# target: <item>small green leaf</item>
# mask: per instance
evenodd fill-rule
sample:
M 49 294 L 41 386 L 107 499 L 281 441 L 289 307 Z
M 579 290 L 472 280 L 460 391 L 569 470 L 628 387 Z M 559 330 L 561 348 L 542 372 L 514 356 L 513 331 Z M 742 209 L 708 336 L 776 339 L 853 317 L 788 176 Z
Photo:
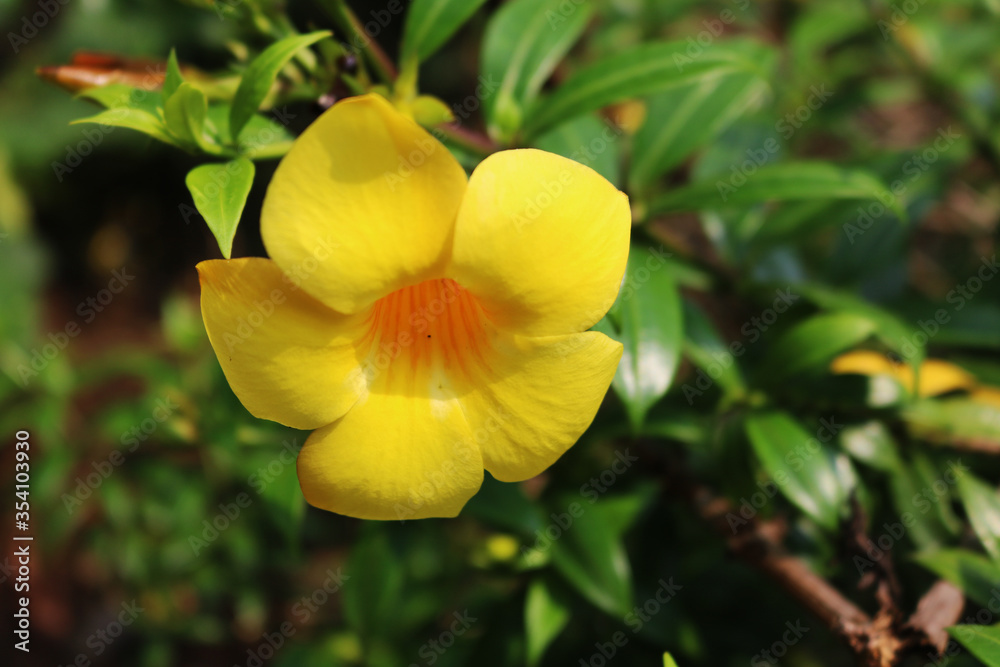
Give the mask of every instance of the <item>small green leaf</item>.
M 89 123 L 133 129 L 148 135 L 164 143 L 175 146 L 179 146 L 178 141 L 167 131 L 167 127 L 161 120 L 151 113 L 140 109 L 125 107 L 109 109 L 90 117 L 76 120 L 70 124 Z
M 1000 581 L 1000 565 L 977 553 L 963 549 L 941 549 L 928 552 L 923 552 L 914 556 L 914 560 L 920 565 L 957 586 L 973 601 L 985 607 L 991 603 L 992 592 Z
M 330 31 L 320 31 L 286 38 L 271 45 L 250 62 L 245 71 L 233 99 L 230 117 L 230 136 L 234 142 L 248 121 L 257 111 L 280 72 L 298 51 L 331 35 Z
M 625 279 L 618 299 L 612 309 L 611 318 L 618 321 L 617 331 L 611 335 L 623 344 L 624 352 L 613 382 L 613 388 L 623 401 L 633 428 L 639 431 L 648 411 L 669 389 L 680 361 L 683 342 L 683 313 L 678 289 L 663 257 L 646 248 L 633 247 L 629 256 Z
M 663 667 L 678 667 L 676 662 L 673 658 L 670 653 L 663 653 Z
M 695 60 L 686 55 L 691 45 L 686 41 L 680 41 L 639 45 L 625 49 L 585 67 L 573 74 L 550 95 L 540 100 L 531 108 L 525 127 L 526 135 L 535 135 L 574 116 L 593 111 L 622 100 L 654 94 L 672 87 L 719 76 L 736 71 L 760 72 L 760 63 L 770 61 L 766 48 L 752 42 L 738 42 L 734 40 L 724 45 L 714 45 L 704 50 Z
M 207 101 L 203 92 L 187 82 L 181 84 L 173 94 L 166 101 L 164 109 L 164 117 L 167 128 L 184 146 L 201 148 L 209 152 L 214 152 L 212 146 L 205 138 L 204 133 L 207 110 Z
M 720 174 L 717 178 L 698 182 L 674 190 L 654 199 L 649 206 L 650 213 L 657 214 L 670 212 L 738 208 L 774 201 L 833 200 L 841 199 L 858 200 L 878 200 L 888 189 L 879 179 L 861 170 L 847 169 L 823 162 L 788 162 L 761 166 L 737 183 L 731 182 L 731 174 Z M 902 220 L 906 217 L 901 205 L 893 199 L 891 208 Z
M 592 511 L 592 507 L 579 501 L 571 501 L 553 514 L 567 527 L 560 529 L 561 534 L 552 543 L 552 561 L 555 568 L 577 591 L 598 608 L 613 616 L 621 617 L 629 612 L 632 602 L 631 570 L 624 547 L 619 540 L 608 538 L 614 532 L 603 513 Z
M 412 0 L 409 7 L 404 30 L 401 52 L 401 60 L 405 61 L 414 58 L 423 62 L 435 52 L 484 4 L 486 0 Z
M 180 71 L 175 49 L 171 49 L 167 62 L 166 74 L 162 88 L 162 94 L 165 99 L 169 99 L 185 80 Z
M 486 86 L 498 82 L 496 93 L 486 95 L 484 109 L 491 134 L 507 144 L 520 128 L 525 112 L 557 65 L 582 33 L 593 11 L 591 3 L 569 4 L 569 10 L 563 10 L 564 0 L 512 0 L 501 7 L 491 18 L 484 35 L 481 58 L 481 72 Z
M 967 515 L 972 526 L 987 552 L 995 561 L 1000 560 L 1000 498 L 996 490 L 971 474 L 965 474 L 958 478 L 958 491 Z
M 947 629 L 950 635 L 967 649 L 988 667 L 1000 667 L 1000 624 L 991 626 L 973 625 L 955 625 Z
M 655 179 L 681 163 L 689 154 L 717 136 L 762 97 L 768 84 L 753 72 L 736 72 L 718 77 L 698 80 L 665 91 L 648 102 L 647 119 L 635 136 L 630 164 L 629 182 L 633 191 L 641 190 L 649 186 Z
M 546 649 L 565 627 L 570 619 L 571 613 L 569 605 L 555 593 L 551 584 L 543 577 L 536 577 L 529 586 L 526 598 L 524 617 L 525 621 L 527 661 L 529 666 L 538 665 Z
M 621 148 L 619 139 L 623 131 L 606 122 L 603 122 L 593 115 L 584 115 L 562 124 L 533 141 L 533 145 L 537 148 L 567 157 L 592 168 L 617 187 L 621 184 L 620 170 Z
M 856 314 L 839 312 L 819 314 L 799 323 L 780 337 L 770 349 L 761 365 L 770 380 L 776 382 L 803 373 L 819 374 L 826 370 L 830 361 L 838 354 L 857 345 L 872 335 L 876 326 L 867 318 Z
M 229 162 L 202 165 L 191 170 L 186 177 L 186 184 L 191 193 L 196 207 L 205 220 L 216 239 L 224 258 L 230 258 L 233 240 L 245 204 L 252 185 L 255 170 L 253 163 L 244 158 L 238 158 Z
M 746 432 L 753 448 L 764 469 L 786 497 L 827 530 L 836 530 L 851 490 L 843 484 L 836 457 L 829 447 L 804 429 L 787 413 L 775 411 L 750 415 L 745 422 Z

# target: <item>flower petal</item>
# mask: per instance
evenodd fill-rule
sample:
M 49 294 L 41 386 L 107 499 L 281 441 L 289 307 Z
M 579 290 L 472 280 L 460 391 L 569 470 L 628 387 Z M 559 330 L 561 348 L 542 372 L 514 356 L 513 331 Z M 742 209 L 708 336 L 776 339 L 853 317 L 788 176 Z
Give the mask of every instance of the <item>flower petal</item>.
M 526 335 L 541 336 L 585 331 L 604 316 L 618 293 L 628 257 L 631 216 L 627 197 L 592 169 L 563 157 L 532 149 L 500 151 L 484 160 L 473 173 L 456 222 L 452 263 L 448 274 L 476 295 L 497 326 Z
M 621 344 L 598 332 L 585 332 L 541 339 L 499 334 L 495 340 L 488 367 L 482 367 L 478 383 L 480 388 L 462 398 L 473 434 L 482 451 L 486 469 L 501 481 L 520 481 L 535 476 L 550 466 L 576 442 L 592 421 L 610 385 L 622 353 Z
M 401 393 L 371 392 L 339 421 L 316 431 L 309 437 L 299 455 L 297 468 L 302 491 L 309 503 L 320 508 L 361 519 L 394 520 L 455 516 L 480 487 L 483 477 L 482 459 L 459 403 L 455 400 L 441 400 Z
M 341 313 L 357 313 L 392 291 L 440 273 L 450 250 L 455 217 L 468 181 L 462 168 L 441 143 L 377 95 L 365 95 L 338 102 L 304 131 L 278 167 L 266 193 L 261 220 L 261 234 L 270 257 L 307 292 Z
M 300 429 L 310 429 L 329 424 L 344 414 L 358 399 L 364 380 L 353 343 L 362 331 L 360 319 L 336 313 L 292 284 L 272 261 L 260 258 L 203 261 L 197 265 L 202 288 L 201 304 L 203 317 L 210 340 L 229 383 L 245 407 L 254 415 Z

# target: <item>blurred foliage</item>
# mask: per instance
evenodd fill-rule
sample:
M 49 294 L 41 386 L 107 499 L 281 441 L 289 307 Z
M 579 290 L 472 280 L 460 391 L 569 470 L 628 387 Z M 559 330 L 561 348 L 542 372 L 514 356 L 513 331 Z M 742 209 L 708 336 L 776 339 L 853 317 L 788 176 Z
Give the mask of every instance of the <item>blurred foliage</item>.
M 870 613 L 877 603 L 858 583 L 890 550 L 905 610 L 940 576 L 967 596 L 948 665 L 1000 664 L 995 604 L 1000 578 L 1000 284 L 995 254 L 1000 198 L 1000 5 L 987 0 L 934 3 L 646 0 L 465 2 L 426 0 L 353 3 L 353 14 L 336 0 L 112 0 L 69 2 L 0 2 L 0 224 L 0 433 L 30 429 L 34 544 L 32 664 L 69 664 L 80 654 L 95 664 L 592 665 L 745 665 L 813 665 L 853 664 L 837 638 L 772 583 L 732 555 L 678 493 L 678 477 L 707 485 L 733 504 L 732 527 L 752 520 L 782 526 L 787 549 Z M 293 469 L 304 434 L 252 418 L 232 395 L 203 331 L 193 265 L 205 257 L 263 254 L 256 222 L 267 181 L 291 139 L 337 97 L 375 90 L 437 132 L 465 166 L 504 146 L 536 146 L 588 164 L 631 195 L 634 248 L 619 300 L 597 328 L 621 340 L 626 352 L 611 394 L 587 435 L 544 476 L 516 486 L 489 479 L 458 519 L 369 524 L 306 508 Z M 113 645 L 94 638 L 132 600 L 144 611 Z M 785 625 L 802 621 L 809 633 L 788 644 Z M 36 77 L 39 66 L 46 77 L 82 94 L 71 97 Z M 118 55 L 99 66 L 79 50 Z M 869 548 L 850 551 L 859 529 Z

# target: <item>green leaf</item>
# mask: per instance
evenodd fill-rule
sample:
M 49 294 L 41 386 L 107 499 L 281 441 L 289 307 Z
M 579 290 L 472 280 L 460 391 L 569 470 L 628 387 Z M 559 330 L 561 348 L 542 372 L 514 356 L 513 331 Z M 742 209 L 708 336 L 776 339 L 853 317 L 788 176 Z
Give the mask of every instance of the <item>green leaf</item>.
M 950 635 L 967 649 L 988 667 L 1000 667 L 1000 624 L 989 626 L 965 624 L 953 626 L 947 629 Z
M 673 658 L 670 653 L 663 653 L 663 667 L 678 667 L 676 662 Z
M 179 146 L 177 140 L 168 132 L 165 124 L 157 117 L 151 113 L 140 109 L 125 107 L 121 107 L 106 110 L 93 116 L 73 121 L 71 124 L 90 123 L 118 127 L 123 127 L 139 131 L 164 143 L 175 146 Z
M 571 616 L 569 605 L 554 592 L 551 585 L 545 577 L 536 577 L 529 586 L 526 598 L 524 617 L 525 621 L 527 661 L 529 666 L 538 665 L 546 649 L 565 627 Z
M 538 506 L 529 499 L 520 485 L 500 482 L 490 475 L 486 475 L 479 491 L 467 504 L 463 512 L 475 517 L 487 524 L 506 530 L 512 531 L 524 537 L 535 537 L 535 531 L 544 529 L 546 527 Z
M 583 115 L 561 125 L 534 140 L 533 145 L 537 148 L 567 157 L 592 168 L 617 187 L 621 184 L 620 172 L 621 148 L 619 141 L 622 131 L 611 124 L 603 122 L 593 115 Z
M 751 42 L 737 42 L 735 40 L 724 45 L 714 45 L 706 49 L 694 60 L 685 54 L 691 48 L 688 41 L 642 44 L 625 49 L 585 67 L 573 74 L 550 95 L 542 99 L 531 109 L 525 128 L 526 135 L 535 135 L 574 116 L 589 112 L 626 99 L 651 95 L 675 86 L 717 77 L 736 71 L 760 71 L 758 63 L 769 60 L 765 48 Z
M 929 550 L 937 549 L 953 535 L 953 531 L 942 508 L 948 501 L 948 493 L 940 495 L 934 491 L 933 479 L 928 482 L 924 464 L 919 465 L 914 464 L 902 464 L 890 477 L 890 488 L 894 508 L 902 523 L 907 529 L 907 535 L 918 548 Z
M 835 454 L 830 448 L 804 429 L 787 413 L 775 411 L 750 415 L 745 422 L 746 433 L 756 454 L 764 469 L 787 498 L 827 530 L 836 530 L 851 489 L 844 487 Z
M 905 407 L 900 416 L 906 424 L 908 432 L 915 437 L 934 443 L 947 446 L 966 443 L 974 443 L 980 451 L 988 450 L 994 453 L 1000 453 L 1000 409 L 995 406 L 970 400 L 966 398 L 954 398 L 950 399 L 927 399 L 915 401 Z
M 167 128 L 182 144 L 191 147 L 198 147 L 209 152 L 214 152 L 212 146 L 205 138 L 204 133 L 207 110 L 207 101 L 203 92 L 187 82 L 181 84 L 173 94 L 166 101 L 164 109 L 164 117 Z
M 257 111 L 280 72 L 298 51 L 331 35 L 330 31 L 320 31 L 286 38 L 271 45 L 250 62 L 245 71 L 233 99 L 230 117 L 230 136 L 234 142 L 247 122 Z
M 825 310 L 849 312 L 869 319 L 875 326 L 874 332 L 879 341 L 899 354 L 914 366 L 919 366 L 925 354 L 924 344 L 914 337 L 912 327 L 908 327 L 894 314 L 853 294 L 839 291 L 820 285 L 799 284 L 792 289 Z
M 713 324 L 698 305 L 685 298 L 684 305 L 685 352 L 692 362 L 701 369 L 702 374 L 690 383 L 696 391 L 703 392 L 704 376 L 710 381 L 718 384 L 725 393 L 735 396 L 743 395 L 746 391 L 746 384 L 736 360 L 746 352 L 746 346 L 741 342 L 737 341 L 728 345 L 722 341 Z M 690 397 L 686 396 L 691 404 L 694 394 Z M 703 384 L 697 384 L 700 379 Z
M 969 473 L 958 477 L 957 483 L 959 495 L 965 508 L 966 513 L 972 526 L 988 554 L 996 561 L 1000 559 L 1000 497 L 995 489 Z
M 629 256 L 624 284 L 611 313 L 612 319 L 617 321 L 617 331 L 611 334 L 623 344 L 624 352 L 613 382 L 613 388 L 623 401 L 633 428 L 639 430 L 649 410 L 669 389 L 680 361 L 683 342 L 683 313 L 678 289 L 670 272 L 665 269 L 665 260 L 644 247 L 633 247 Z
M 778 382 L 786 378 L 805 373 L 819 374 L 826 370 L 829 363 L 837 354 L 855 346 L 874 334 L 875 325 L 868 318 L 851 313 L 837 312 L 816 315 L 796 325 L 780 337 L 769 350 L 761 366 L 771 382 Z
M 354 543 L 344 573 L 350 578 L 345 581 L 342 595 L 344 615 L 350 627 L 365 639 L 390 635 L 394 629 L 404 582 L 403 562 L 393 550 L 382 524 L 366 523 L 361 525 L 361 537 Z
M 162 94 L 165 99 L 169 99 L 184 81 L 183 77 L 180 70 L 176 55 L 176 50 L 172 48 L 168 57 L 165 77 L 162 89 Z
M 484 4 L 485 0 L 412 0 L 409 7 L 404 30 L 401 52 L 401 60 L 405 61 L 414 58 L 423 62 L 436 51 Z
M 238 158 L 229 162 L 202 165 L 191 170 L 186 177 L 186 185 L 191 193 L 196 207 L 205 220 L 216 239 L 224 258 L 230 258 L 233 240 L 245 204 L 252 185 L 255 170 L 253 163 L 244 158 Z
M 490 134 L 508 144 L 524 122 L 525 111 L 535 99 L 542 86 L 583 31 L 593 11 L 591 3 L 572 4 L 559 0 L 512 0 L 501 7 L 491 18 L 484 35 L 481 57 L 481 73 L 486 82 L 499 81 L 499 88 L 486 98 L 484 107 Z
M 143 110 L 155 115 L 159 113 L 158 109 L 162 106 L 164 97 L 160 91 L 148 91 L 125 84 L 119 83 L 115 83 L 104 86 L 93 87 L 80 92 L 78 97 L 89 99 L 94 101 L 109 109 L 128 108 Z
M 622 617 L 630 610 L 632 602 L 631 571 L 625 550 L 620 541 L 609 537 L 614 531 L 604 514 L 587 510 L 592 508 L 574 500 L 555 513 L 567 525 L 552 543 L 552 561 L 555 568 L 577 591 L 598 608 L 613 616 Z
M 884 472 L 894 473 L 901 469 L 902 465 L 895 442 L 885 425 L 881 422 L 873 420 L 865 423 L 845 427 L 840 433 L 839 440 L 841 447 L 855 458 L 871 467 Z
M 657 486 L 652 483 L 640 483 L 625 492 L 602 497 L 599 504 L 595 504 L 589 511 L 595 512 L 603 515 L 607 525 L 611 527 L 609 539 L 621 539 L 634 526 L 640 515 L 651 503 L 655 499 L 657 492 Z M 627 454 L 627 448 L 623 454 Z
M 1000 565 L 977 553 L 963 549 L 942 549 L 929 552 L 923 552 L 914 556 L 914 560 L 920 565 L 957 586 L 973 601 L 985 607 L 990 604 L 992 592 L 1000 583 Z
M 715 180 L 698 182 L 674 190 L 654 199 L 648 207 L 651 214 L 672 212 L 745 207 L 773 201 L 834 200 L 840 199 L 859 200 L 878 200 L 881 194 L 889 191 L 877 178 L 864 171 L 842 168 L 826 162 L 786 162 L 761 166 L 735 184 L 731 179 L 731 174 L 720 174 Z M 905 212 L 894 198 L 890 208 L 901 218 L 905 220 Z
M 294 138 L 285 126 L 280 124 L 269 115 L 254 114 L 243 128 L 235 143 L 238 152 L 249 159 L 257 160 L 281 157 L 291 148 Z M 229 126 L 230 105 L 226 104 L 214 104 L 209 107 L 206 125 L 212 128 L 216 137 L 230 137 Z
M 681 163 L 689 154 L 717 136 L 734 121 L 749 110 L 767 89 L 767 83 L 755 74 L 747 72 L 736 72 L 715 78 L 707 78 L 670 89 L 651 99 L 648 104 L 647 119 L 635 136 L 628 183 L 633 191 L 643 190 L 656 179 Z

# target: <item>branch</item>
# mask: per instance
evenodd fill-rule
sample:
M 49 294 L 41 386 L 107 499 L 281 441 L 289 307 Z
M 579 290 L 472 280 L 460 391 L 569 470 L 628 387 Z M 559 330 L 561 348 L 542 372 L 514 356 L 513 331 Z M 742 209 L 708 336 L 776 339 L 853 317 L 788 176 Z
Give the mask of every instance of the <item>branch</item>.
M 668 465 L 664 470 L 668 490 L 689 504 L 700 518 L 711 526 L 724 540 L 732 553 L 769 577 L 820 620 L 847 644 L 863 667 L 897 667 L 905 657 L 928 647 L 941 653 L 949 639 L 944 629 L 956 621 L 964 605 L 962 593 L 946 582 L 938 582 L 919 602 L 916 612 L 904 623 L 897 605 L 898 589 L 890 562 L 882 563 L 878 571 L 875 596 L 879 609 L 874 619 L 845 596 L 824 578 L 815 573 L 805 561 L 788 553 L 782 545 L 786 526 L 782 520 L 759 521 L 754 518 L 744 520 L 730 500 L 716 495 L 706 486 L 692 480 Z M 852 537 L 857 540 L 857 516 Z M 731 522 L 732 517 L 738 517 L 740 522 Z
M 926 644 L 932 648 L 942 655 L 949 641 L 949 636 L 945 629 L 957 623 L 965 604 L 964 594 L 955 586 L 949 582 L 941 580 L 934 584 L 918 603 L 916 610 L 906 623 L 906 627 L 926 638 Z

